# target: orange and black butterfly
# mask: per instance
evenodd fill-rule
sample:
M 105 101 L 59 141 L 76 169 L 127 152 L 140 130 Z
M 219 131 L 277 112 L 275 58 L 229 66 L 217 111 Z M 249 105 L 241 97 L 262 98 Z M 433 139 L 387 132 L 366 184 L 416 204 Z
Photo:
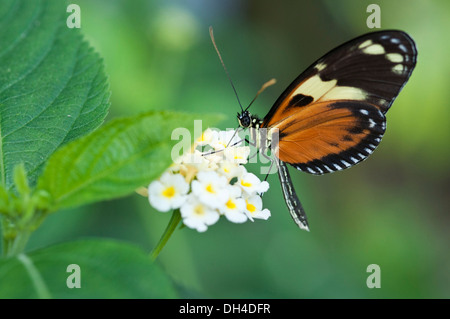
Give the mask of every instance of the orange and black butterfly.
M 287 163 L 304 172 L 316 175 L 330 173 L 351 167 L 366 159 L 380 143 L 386 128 L 386 113 L 411 75 L 416 63 L 417 51 L 414 42 L 410 36 L 404 32 L 395 30 L 385 30 L 366 34 L 349 41 L 332 50 L 314 63 L 295 79 L 281 95 L 263 119 L 249 113 L 247 109 L 237 114 L 240 128 L 248 128 L 256 133 L 257 145 L 275 150 L 278 172 L 285 200 L 295 222 L 300 228 L 309 230 L 306 215 L 293 187 L 286 164 Z M 278 138 L 275 142 L 270 133 L 278 129 Z M 266 129 L 267 134 L 257 134 L 262 128 Z

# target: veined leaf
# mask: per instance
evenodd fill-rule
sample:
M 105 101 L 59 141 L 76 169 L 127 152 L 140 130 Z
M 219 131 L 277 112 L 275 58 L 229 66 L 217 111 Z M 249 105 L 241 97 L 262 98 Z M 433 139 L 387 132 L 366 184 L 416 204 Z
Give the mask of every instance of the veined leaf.
M 203 119 L 202 125 L 205 130 L 208 124 L 218 121 L 220 117 L 161 111 L 153 111 L 142 115 L 114 120 L 89 135 L 67 144 L 52 155 L 38 183 L 38 189 L 45 190 L 52 196 L 54 204 L 53 210 L 76 206 L 96 201 L 109 199 L 130 194 L 138 187 L 148 185 L 150 181 L 158 177 L 172 162 L 171 153 L 173 145 L 178 142 L 171 139 L 172 131 L 177 128 L 184 128 L 188 130 L 191 138 L 188 145 L 193 142 L 194 120 Z
M 176 298 L 176 292 L 170 280 L 149 257 L 146 253 L 135 247 L 125 243 L 109 240 L 85 240 L 61 244 L 6 259 L 0 259 L 0 298 Z M 76 288 L 76 284 L 80 284 L 80 288 Z
M 13 185 L 13 167 L 23 161 L 31 186 L 35 184 L 45 162 L 58 147 L 95 129 L 103 122 L 109 107 L 109 90 L 101 59 L 82 38 L 78 29 L 69 29 L 66 25 L 67 14 L 66 10 L 67 2 L 58 0 L 1 0 L 0 6 L 0 181 L 8 190 Z

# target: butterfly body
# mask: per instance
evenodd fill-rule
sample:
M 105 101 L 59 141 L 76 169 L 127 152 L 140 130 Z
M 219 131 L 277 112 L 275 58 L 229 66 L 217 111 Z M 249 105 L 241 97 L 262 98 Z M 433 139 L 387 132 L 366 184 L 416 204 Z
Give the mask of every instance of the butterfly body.
M 261 151 L 272 146 L 272 152 L 274 153 L 284 197 L 292 217 L 300 228 L 309 229 L 305 213 L 293 188 L 285 162 L 304 172 L 316 175 L 320 175 L 342 170 L 354 166 L 367 158 L 380 143 L 386 129 L 386 113 L 409 78 L 416 64 L 417 51 L 414 42 L 404 31 L 389 30 L 369 33 L 347 42 L 331 51 L 314 63 L 295 79 L 281 95 L 263 119 L 250 114 L 247 110 L 237 114 L 240 127 L 250 129 L 252 138 Z M 273 132 L 277 133 L 276 139 Z

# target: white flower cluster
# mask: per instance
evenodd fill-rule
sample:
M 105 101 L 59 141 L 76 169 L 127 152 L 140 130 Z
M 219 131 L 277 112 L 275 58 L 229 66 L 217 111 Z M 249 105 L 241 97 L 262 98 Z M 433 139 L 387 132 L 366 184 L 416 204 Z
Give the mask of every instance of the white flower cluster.
M 262 181 L 255 175 L 247 171 L 243 164 L 246 164 L 250 151 L 249 147 L 240 145 L 238 136 L 233 137 L 234 131 L 215 131 L 208 128 L 194 144 L 191 152 L 182 156 L 157 180 L 152 182 L 148 188 L 148 195 L 150 204 L 159 211 L 164 212 L 175 209 L 180 209 L 184 225 L 202 232 L 206 231 L 207 227 L 217 222 L 221 216 L 225 216 L 229 221 L 236 223 L 242 223 L 248 220 L 259 219 L 267 220 L 270 216 L 270 210 L 262 208 L 261 194 L 268 190 L 269 185 L 266 181 Z M 233 145 L 231 148 L 226 145 Z

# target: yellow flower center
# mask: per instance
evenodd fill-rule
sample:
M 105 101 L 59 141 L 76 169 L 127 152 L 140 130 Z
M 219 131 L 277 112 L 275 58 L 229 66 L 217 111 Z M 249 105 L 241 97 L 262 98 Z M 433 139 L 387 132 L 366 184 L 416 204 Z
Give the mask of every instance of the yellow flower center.
M 234 203 L 230 198 L 226 204 L 227 208 L 231 209 L 235 209 L 236 207 L 235 201 Z
M 256 208 L 253 204 L 246 202 L 247 204 L 246 206 L 248 211 L 251 213 L 254 213 L 256 210 Z
M 195 205 L 194 212 L 197 215 L 204 215 L 205 213 L 205 211 L 203 205 L 200 204 L 196 206 Z
M 175 190 L 173 186 L 171 186 L 167 188 L 162 192 L 163 196 L 170 198 L 174 196 L 175 194 Z
M 250 187 L 253 185 L 249 182 L 245 182 L 244 180 L 241 180 L 241 185 L 244 187 Z
M 215 193 L 215 191 L 212 185 L 210 183 L 206 188 L 206 190 L 210 193 Z

